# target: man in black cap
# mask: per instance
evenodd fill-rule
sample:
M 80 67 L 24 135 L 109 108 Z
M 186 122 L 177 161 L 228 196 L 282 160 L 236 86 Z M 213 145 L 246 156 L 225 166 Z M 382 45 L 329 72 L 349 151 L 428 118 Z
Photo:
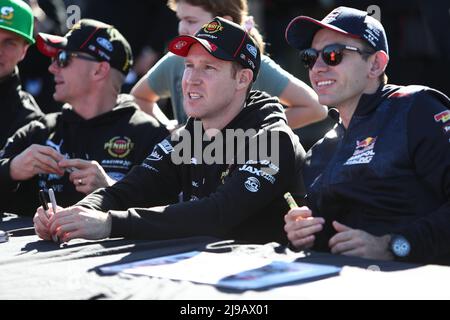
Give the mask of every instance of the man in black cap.
M 132 64 L 132 53 L 129 44 L 114 27 L 94 20 L 82 20 L 64 37 L 39 33 L 37 41 L 38 50 L 54 59 L 48 70 L 53 74 L 56 83 L 54 96 L 55 100 L 66 103 L 61 112 L 47 115 L 39 122 L 35 121 L 17 131 L 9 140 L 0 156 L 0 191 L 3 195 L 0 205 L 0 211 L 12 212 L 25 215 L 34 214 L 38 205 L 38 190 L 52 188 L 55 192 L 59 204 L 65 206 L 74 204 L 86 195 L 99 188 L 111 185 L 125 176 L 133 165 L 140 164 L 156 144 L 168 134 L 167 130 L 159 126 L 156 120 L 140 111 L 130 95 L 119 95 L 120 89 L 126 75 Z
M 0 44 L 1 48 L 0 57 L 0 94 L 1 98 L 0 139 L 0 148 L 2 148 L 7 140 L 15 131 L 33 120 L 38 119 L 43 116 L 43 114 L 34 99 L 32 95 L 22 89 L 21 81 L 19 75 L 18 63 L 23 60 L 30 45 L 34 44 L 33 31 L 34 19 L 30 6 L 21 0 L 0 0 Z
M 333 253 L 377 259 L 448 263 L 450 255 L 450 147 L 450 101 L 444 94 L 433 89 L 421 86 L 408 86 L 404 87 L 386 84 L 385 70 L 389 60 L 386 33 L 381 23 L 363 11 L 340 6 L 320 21 L 302 16 L 295 18 L 286 29 L 286 37 L 289 44 L 301 51 L 301 60 L 308 69 L 312 85 L 319 97 L 320 103 L 338 108 L 329 111 L 339 124 L 313 147 L 308 154 L 303 176 L 307 190 L 307 207 L 291 210 L 285 217 L 285 230 L 292 245 L 298 249 L 311 248 L 329 251 Z
M 97 239 L 108 237 L 122 237 L 138 239 L 165 239 L 195 236 L 210 236 L 222 238 L 232 238 L 261 243 L 269 241 L 283 241 L 283 215 L 287 208 L 283 195 L 287 190 L 296 194 L 301 193 L 301 182 L 296 178 L 303 163 L 304 151 L 297 138 L 288 126 L 282 108 L 277 99 L 257 91 L 249 92 L 259 70 L 260 62 L 260 53 L 254 41 L 242 27 L 230 21 L 216 17 L 193 36 L 180 36 L 171 41 L 168 48 L 172 53 L 185 57 L 185 70 L 182 81 L 185 109 L 190 118 L 185 127 L 177 130 L 173 136 L 159 143 L 141 166 L 137 166 L 123 180 L 108 188 L 99 190 L 84 199 L 76 206 L 62 210 L 48 221 L 41 207 L 34 218 L 37 234 L 45 240 L 56 234 L 64 241 L 76 238 Z M 182 202 L 174 203 L 181 191 Z

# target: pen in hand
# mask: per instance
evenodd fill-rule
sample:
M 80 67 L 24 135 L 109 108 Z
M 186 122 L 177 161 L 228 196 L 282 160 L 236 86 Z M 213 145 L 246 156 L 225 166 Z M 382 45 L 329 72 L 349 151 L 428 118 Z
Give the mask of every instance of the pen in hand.
M 296 202 L 290 193 L 291 192 L 286 192 L 284 195 L 284 197 L 291 210 L 295 208 L 298 208 L 298 206 Z
M 54 192 L 52 188 L 49 188 L 49 195 L 50 201 L 52 205 L 53 213 L 56 214 L 57 210 L 56 198 L 55 197 Z
M 45 193 L 43 190 L 40 190 L 39 193 L 39 198 L 42 206 L 44 210 L 45 216 L 46 214 L 47 219 L 51 219 L 50 218 L 48 211 L 49 209 Z M 57 236 L 56 235 L 52 235 L 52 240 L 55 242 L 59 242 L 59 240 Z M 55 213 L 56 205 L 56 201 L 54 205 L 52 200 L 52 205 L 54 213 Z M 53 197 L 54 199 L 54 195 L 53 193 Z
M 49 188 L 49 197 L 52 205 L 53 213 L 56 214 L 57 212 L 57 205 L 55 196 L 54 192 L 52 188 Z M 59 239 L 57 235 L 53 235 L 52 237 L 54 242 L 59 242 Z
M 46 195 L 45 197 L 45 192 L 43 190 L 39 190 L 39 199 L 42 207 L 43 207 L 45 215 L 46 215 L 47 219 L 50 219 L 48 212 L 49 208 L 47 202 Z
M 285 200 L 286 200 L 288 205 L 291 210 L 297 208 L 298 208 L 298 206 L 296 202 L 292 196 L 290 192 L 286 192 L 284 195 Z M 306 219 L 304 218 L 300 216 L 299 216 L 295 219 L 296 221 Z

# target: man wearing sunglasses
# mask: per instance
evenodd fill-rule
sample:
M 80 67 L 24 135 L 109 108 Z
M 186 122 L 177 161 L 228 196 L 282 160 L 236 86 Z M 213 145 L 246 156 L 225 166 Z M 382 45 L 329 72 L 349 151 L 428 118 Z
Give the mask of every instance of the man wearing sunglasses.
M 394 259 L 421 262 L 450 263 L 450 100 L 443 94 L 433 89 L 421 86 L 398 86 L 386 84 L 385 70 L 389 60 L 386 33 L 381 23 L 363 11 L 340 6 L 320 21 L 304 16 L 297 17 L 289 25 L 286 31 L 286 38 L 289 44 L 300 51 L 300 60 L 308 69 L 312 85 L 319 97 L 319 102 L 337 109 L 330 109 L 330 114 L 339 124 L 313 147 L 308 154 L 303 176 L 307 190 L 307 206 L 289 211 L 285 218 L 285 230 L 293 247 L 300 249 L 310 248 L 345 255 L 386 260 Z
M 65 206 L 72 205 L 93 191 L 101 187 L 109 186 L 122 179 L 134 165 L 140 164 L 144 160 L 155 144 L 167 136 L 168 131 L 159 125 L 157 121 L 140 110 L 130 95 L 119 95 L 121 87 L 133 61 L 131 49 L 125 38 L 112 26 L 93 20 L 83 19 L 77 24 L 63 37 L 40 33 L 37 38 L 38 49 L 44 54 L 53 58 L 49 70 L 54 76 L 55 84 L 54 100 L 66 103 L 61 112 L 47 115 L 39 122 L 35 121 L 17 131 L 10 139 L 3 151 L 0 160 L 0 191 L 2 195 L 0 210 L 25 215 L 34 214 L 38 205 L 38 190 L 52 188 L 60 205 Z
M 28 93 L 22 90 L 19 74 L 18 63 L 23 60 L 30 45 L 34 44 L 33 31 L 34 19 L 31 8 L 24 2 L 20 0 L 0 0 L 0 89 L 1 103 L 0 132 L 0 148 L 2 148 L 9 137 L 15 133 L 15 131 L 28 123 L 43 116 L 43 114 L 32 96 Z

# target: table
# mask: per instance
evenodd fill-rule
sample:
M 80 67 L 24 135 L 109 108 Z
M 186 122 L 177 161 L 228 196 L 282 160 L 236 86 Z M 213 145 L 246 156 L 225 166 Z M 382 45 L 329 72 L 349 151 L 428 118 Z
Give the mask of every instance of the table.
M 199 237 L 162 241 L 135 241 L 120 239 L 110 239 L 99 241 L 74 240 L 65 245 L 40 240 L 34 233 L 31 218 L 3 217 L 0 223 L 0 229 L 10 231 L 12 235 L 7 243 L 0 243 L 0 299 L 139 299 L 176 300 L 180 299 L 195 300 L 275 300 L 279 301 L 313 299 L 450 299 L 450 267 L 433 265 L 424 266 L 394 262 L 384 262 L 313 252 L 293 252 L 275 243 L 269 243 L 264 245 L 238 244 L 208 237 Z M 263 290 L 250 290 L 241 292 L 221 289 L 213 286 L 182 281 L 125 275 L 103 276 L 97 270 L 102 266 L 179 253 L 193 250 L 213 250 L 227 254 L 238 251 L 244 254 L 271 257 L 285 257 L 293 254 L 298 261 L 334 265 L 342 267 L 340 275 L 304 283 L 295 283 Z

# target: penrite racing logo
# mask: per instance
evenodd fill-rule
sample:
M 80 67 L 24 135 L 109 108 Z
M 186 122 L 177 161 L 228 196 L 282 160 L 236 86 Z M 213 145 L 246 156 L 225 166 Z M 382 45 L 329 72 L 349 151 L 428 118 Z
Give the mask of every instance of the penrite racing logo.
M 130 153 L 134 146 L 134 144 L 131 140 L 130 138 L 117 136 L 117 137 L 112 138 L 109 142 L 105 143 L 104 148 L 112 157 L 119 158 L 123 158 L 127 157 Z
M 215 33 L 221 31 L 223 31 L 224 28 L 219 21 L 213 21 L 209 23 L 204 25 L 203 27 L 203 31 L 210 34 Z

